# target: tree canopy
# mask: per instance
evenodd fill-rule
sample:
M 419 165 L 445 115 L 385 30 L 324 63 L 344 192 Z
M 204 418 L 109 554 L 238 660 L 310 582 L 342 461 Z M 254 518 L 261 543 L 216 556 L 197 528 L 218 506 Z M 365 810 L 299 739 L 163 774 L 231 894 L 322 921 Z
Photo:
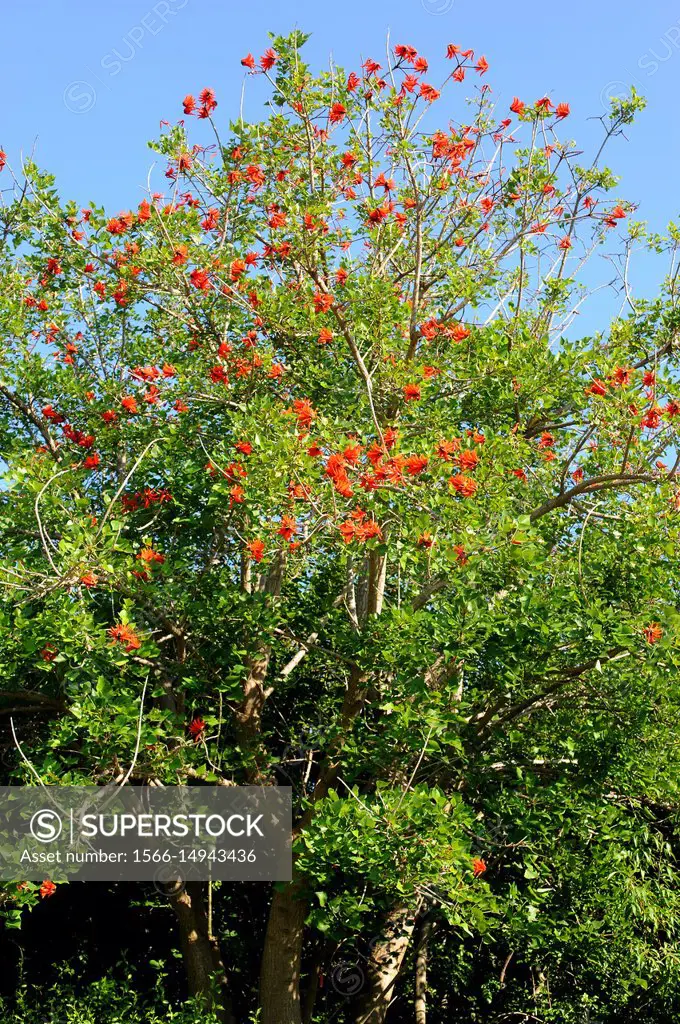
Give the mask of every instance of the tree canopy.
M 666 1021 L 679 1011 L 677 653 L 680 502 L 678 439 L 678 228 L 650 236 L 601 159 L 644 104 L 634 92 L 602 118 L 602 146 L 587 160 L 567 136 L 569 105 L 544 96 L 499 109 L 487 84 L 486 59 L 452 44 L 433 64 L 404 44 L 354 70 L 311 71 L 299 31 L 242 64 L 271 83 L 267 115 L 251 124 L 210 87 L 183 100 L 183 115 L 151 147 L 168 164 L 164 188 L 117 215 L 60 199 L 53 179 L 32 163 L 2 169 L 0 328 L 0 547 L 0 718 L 10 781 L 59 785 L 121 782 L 170 785 L 291 785 L 295 809 L 294 878 L 292 884 L 213 893 L 220 933 L 206 926 L 206 894 L 199 885 L 171 898 L 181 939 L 193 928 L 200 948 L 184 952 L 190 992 L 224 1020 L 284 1024 L 339 1021 Z M 616 269 L 611 322 L 583 337 L 577 319 L 602 253 Z M 668 255 L 669 270 L 656 299 L 637 298 L 627 270 L 635 246 Z M 3 906 L 10 924 L 41 897 L 38 885 L 6 886 Z

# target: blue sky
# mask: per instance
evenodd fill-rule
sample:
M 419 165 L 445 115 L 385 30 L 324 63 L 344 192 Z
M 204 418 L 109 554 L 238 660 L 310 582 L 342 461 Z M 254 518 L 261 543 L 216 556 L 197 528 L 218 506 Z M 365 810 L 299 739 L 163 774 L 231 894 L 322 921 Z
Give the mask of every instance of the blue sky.
M 30 0 L 5 9 L 0 47 L 0 72 L 5 100 L 0 118 L 0 143 L 12 162 L 35 147 L 36 161 L 56 175 L 61 194 L 81 202 L 99 201 L 115 212 L 140 201 L 153 157 L 145 142 L 157 134 L 160 120 L 181 117 L 181 97 L 208 84 L 216 90 L 224 122 L 238 112 L 243 74 L 239 59 L 251 49 L 256 56 L 267 46 L 267 31 L 284 32 L 296 26 L 313 34 L 307 49 L 314 63 L 327 63 L 329 56 L 349 70 L 367 56 L 382 59 L 388 30 L 392 43 L 409 42 L 433 62 L 443 55 L 447 42 L 456 42 L 486 55 L 491 67 L 486 79 L 502 103 L 516 94 L 528 101 L 546 93 L 571 105 L 570 132 L 579 143 L 592 144 L 608 94 L 622 94 L 632 82 L 648 98 L 648 108 L 631 131 L 629 141 L 617 140 L 607 162 L 623 177 L 618 195 L 641 205 L 637 214 L 658 229 L 679 212 L 680 118 L 676 115 L 680 81 L 680 6 L 668 0 L 639 3 L 608 0 L 574 0 L 570 3 L 543 4 L 535 0 L 371 0 L 360 5 L 326 0 L 256 0 L 222 3 L 211 0 L 125 0 L 102 2 Z M 249 80 L 245 116 L 258 116 L 261 83 Z

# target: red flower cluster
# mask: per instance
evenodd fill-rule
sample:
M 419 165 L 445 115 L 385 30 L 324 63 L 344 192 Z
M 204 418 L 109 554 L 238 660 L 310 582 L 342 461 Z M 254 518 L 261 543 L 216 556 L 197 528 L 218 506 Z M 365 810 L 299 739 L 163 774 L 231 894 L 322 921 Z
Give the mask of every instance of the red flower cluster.
M 143 490 L 130 495 L 124 494 L 121 498 L 122 507 L 125 512 L 132 512 L 136 511 L 140 508 L 148 508 L 155 504 L 160 504 L 170 502 L 173 500 L 170 492 L 164 488 L 157 490 L 149 488 Z
M 355 541 L 360 543 L 364 543 L 368 540 L 374 538 L 382 539 L 382 532 L 377 522 L 371 518 L 367 518 L 367 513 L 357 507 L 352 513 L 350 518 L 340 524 L 339 529 L 345 543 L 349 544 Z
M 204 88 L 199 95 L 199 101 L 200 105 L 197 110 L 196 100 L 193 95 L 189 94 L 183 99 L 183 110 L 186 115 L 194 115 L 202 119 L 209 118 L 217 105 L 214 91 L 210 88 Z
M 156 551 L 152 547 L 144 547 L 138 554 L 136 558 L 144 562 L 149 566 L 154 563 L 163 564 L 165 561 L 165 556 Z
M 246 545 L 246 549 L 251 558 L 256 562 L 260 562 L 264 556 L 265 550 L 265 543 L 260 539 L 255 539 Z
M 121 643 L 129 654 L 141 647 L 141 640 L 138 636 L 133 627 L 125 624 L 121 624 L 109 628 L 108 633 L 111 637 L 113 643 Z
M 206 724 L 202 718 L 198 717 L 192 720 L 188 726 L 188 730 L 193 739 L 197 741 L 205 731 L 206 727 Z

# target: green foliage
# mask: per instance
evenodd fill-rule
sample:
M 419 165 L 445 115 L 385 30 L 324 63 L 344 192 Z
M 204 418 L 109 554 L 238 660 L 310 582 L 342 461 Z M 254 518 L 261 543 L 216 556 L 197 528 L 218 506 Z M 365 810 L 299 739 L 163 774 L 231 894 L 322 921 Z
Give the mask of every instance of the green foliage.
M 132 771 L 133 783 L 254 782 L 293 785 L 296 821 L 296 897 L 305 902 L 304 958 L 321 949 L 369 949 L 395 905 L 438 920 L 430 977 L 441 1002 L 432 1020 L 505 1020 L 512 1014 L 556 1021 L 642 1019 L 673 1003 L 678 980 L 678 610 L 679 565 L 677 228 L 649 239 L 639 223 L 618 234 L 634 207 L 609 197 L 618 181 L 597 156 L 583 167 L 559 135 L 565 105 L 513 103 L 513 126 L 499 122 L 487 92 L 439 130 L 432 122 L 435 94 L 407 54 L 354 80 L 337 67 L 315 76 L 298 53 L 306 36 L 273 39 L 271 112 L 265 123 L 224 122 L 207 93 L 199 101 L 213 150 L 190 143 L 186 121 L 168 127 L 152 148 L 168 160 L 168 191 L 117 217 L 60 202 L 52 180 L 31 163 L 2 213 L 0 316 L 1 717 L 15 717 L 26 756 L 10 772 L 13 782 L 109 783 Z M 593 253 L 618 239 L 623 309 L 595 336 L 575 337 L 573 321 L 591 283 L 581 270 Z M 626 259 L 635 243 L 671 256 L 671 271 L 657 299 L 632 299 Z M 103 982 L 77 1013 L 64 1004 L 54 1020 L 157 1020 L 126 994 L 118 1006 Z M 645 104 L 634 91 L 604 118 L 605 142 L 619 134 Z M 453 50 L 447 89 L 485 66 Z M 5 893 L 12 925 L 39 895 L 30 887 Z

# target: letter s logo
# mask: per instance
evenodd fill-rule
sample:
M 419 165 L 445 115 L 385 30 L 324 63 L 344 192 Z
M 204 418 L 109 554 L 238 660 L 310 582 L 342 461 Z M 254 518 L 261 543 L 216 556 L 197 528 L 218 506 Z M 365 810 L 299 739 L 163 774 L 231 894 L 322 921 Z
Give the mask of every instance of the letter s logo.
M 31 833 L 36 840 L 42 843 L 49 843 L 58 839 L 62 831 L 63 824 L 60 816 L 56 811 L 48 809 L 41 809 L 32 816 L 29 827 Z

